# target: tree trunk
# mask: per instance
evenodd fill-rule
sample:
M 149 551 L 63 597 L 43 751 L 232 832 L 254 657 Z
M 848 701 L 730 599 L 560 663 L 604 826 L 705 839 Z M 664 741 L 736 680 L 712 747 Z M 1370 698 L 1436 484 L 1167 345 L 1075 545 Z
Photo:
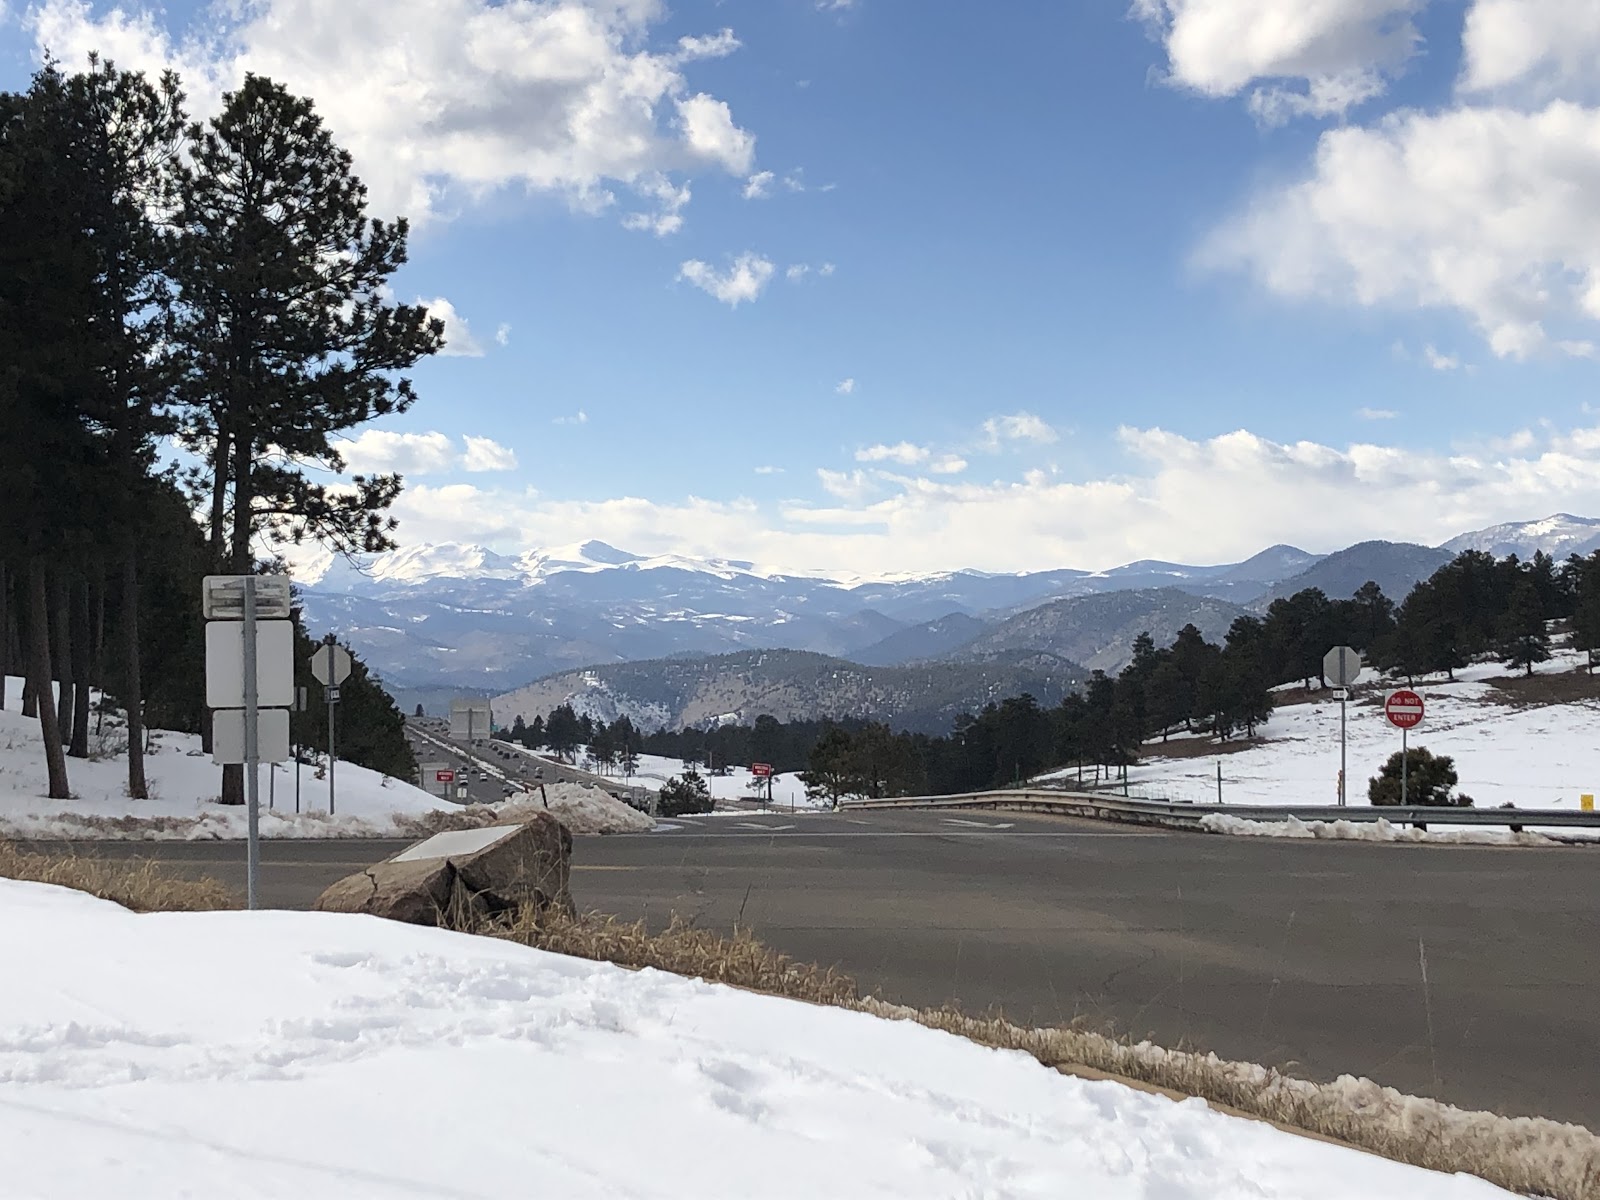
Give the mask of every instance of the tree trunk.
M 37 719 L 38 715 L 37 692 L 36 681 L 30 665 L 26 665 L 28 656 L 24 654 L 24 682 L 22 694 L 22 715 L 26 718 Z
M 253 493 L 251 467 L 252 443 L 248 437 L 241 434 L 235 436 L 233 447 L 234 461 L 232 471 L 234 504 L 232 534 L 229 546 L 229 565 L 234 574 L 252 574 L 254 564 L 251 546 Z M 227 764 L 222 767 L 222 784 L 219 802 L 228 805 L 241 805 L 246 802 L 243 764 Z
M 104 691 L 106 675 L 105 659 L 105 600 L 108 580 L 103 563 L 97 573 L 98 580 L 94 590 L 93 603 L 91 650 L 91 672 L 93 681 Z M 103 702 L 96 710 L 94 733 L 99 736 L 106 706 Z
M 90 688 L 90 675 L 92 658 L 89 613 L 89 585 L 86 577 L 71 588 L 69 634 L 74 646 L 74 659 L 78 666 L 75 679 L 73 717 L 71 726 L 69 754 L 74 757 L 87 760 L 91 701 Z
M 136 542 L 130 541 L 122 572 L 122 604 L 124 616 L 124 693 L 122 698 L 127 715 L 128 755 L 128 794 L 131 799 L 141 800 L 148 799 L 143 750 L 142 686 L 139 635 L 139 597 L 137 547 Z
M 50 615 L 55 655 L 54 665 L 59 683 L 57 698 L 57 719 L 64 738 L 69 737 L 72 729 L 75 700 L 71 618 L 71 584 L 64 568 L 56 571 L 52 577 Z
M 65 756 L 62 748 L 56 708 L 50 685 L 52 672 L 49 631 L 50 606 L 48 601 L 45 566 L 42 560 L 36 558 L 30 563 L 29 580 L 30 620 L 30 665 L 29 676 L 32 681 L 46 757 L 49 782 L 48 798 L 68 800 L 70 795 Z

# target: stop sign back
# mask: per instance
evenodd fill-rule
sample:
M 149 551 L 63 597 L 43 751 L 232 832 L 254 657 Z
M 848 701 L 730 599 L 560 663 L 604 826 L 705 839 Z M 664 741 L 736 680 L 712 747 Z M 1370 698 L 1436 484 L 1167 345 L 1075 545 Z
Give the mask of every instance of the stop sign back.
M 1424 714 L 1424 704 L 1420 694 L 1408 689 L 1401 689 L 1388 694 L 1385 703 L 1385 715 L 1392 724 L 1403 730 L 1412 729 L 1420 723 Z

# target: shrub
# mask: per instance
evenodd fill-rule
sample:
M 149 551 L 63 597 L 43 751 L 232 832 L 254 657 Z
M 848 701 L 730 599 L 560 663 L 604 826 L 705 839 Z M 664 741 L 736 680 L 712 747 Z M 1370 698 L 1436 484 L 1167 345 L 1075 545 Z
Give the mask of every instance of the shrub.
M 1384 765 L 1379 775 L 1369 781 L 1369 802 L 1376 806 L 1396 806 L 1401 804 L 1402 758 L 1405 762 L 1406 778 L 1406 805 L 1446 807 L 1471 807 L 1472 799 L 1464 794 L 1450 795 L 1459 780 L 1451 756 L 1435 756 L 1424 748 L 1416 747 L 1403 752 L 1395 752 Z
M 710 812 L 714 809 L 714 802 L 704 778 L 691 768 L 682 775 L 673 777 L 664 784 L 660 792 L 657 812 L 659 816 L 667 817 Z

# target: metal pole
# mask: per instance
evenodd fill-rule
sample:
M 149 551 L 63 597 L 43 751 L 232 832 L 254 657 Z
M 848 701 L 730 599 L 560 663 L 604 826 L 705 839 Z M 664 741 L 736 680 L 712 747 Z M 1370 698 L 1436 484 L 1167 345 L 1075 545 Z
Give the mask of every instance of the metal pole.
M 1402 780 L 1401 803 L 1402 807 L 1406 805 L 1407 800 L 1408 774 L 1407 743 L 1408 731 L 1402 726 Z
M 1219 805 L 1224 804 L 1223 795 L 1223 790 L 1222 771 L 1221 764 L 1219 759 L 1216 765 L 1217 785 L 1217 796 Z
M 301 747 L 297 745 L 294 750 L 295 770 L 295 811 L 298 815 L 301 810 L 301 796 L 300 792 L 301 782 Z
M 269 764 L 269 811 L 275 810 L 275 793 L 276 763 Z
M 1338 805 L 1342 807 L 1346 805 L 1347 744 L 1346 739 L 1347 726 L 1346 721 L 1347 700 L 1342 696 L 1340 700 L 1341 710 L 1341 762 L 1339 778 L 1338 799 Z
M 248 819 L 247 852 L 247 907 L 252 910 L 257 909 L 259 857 L 258 688 L 256 655 L 257 645 L 255 576 L 247 574 L 244 579 L 243 669 L 244 707 L 244 767 L 246 774 Z
M 335 714 L 334 689 L 335 647 L 334 635 L 330 632 L 324 641 L 327 647 L 327 677 L 330 682 L 324 689 L 327 700 L 328 752 L 329 757 L 328 772 L 329 816 L 335 815 Z

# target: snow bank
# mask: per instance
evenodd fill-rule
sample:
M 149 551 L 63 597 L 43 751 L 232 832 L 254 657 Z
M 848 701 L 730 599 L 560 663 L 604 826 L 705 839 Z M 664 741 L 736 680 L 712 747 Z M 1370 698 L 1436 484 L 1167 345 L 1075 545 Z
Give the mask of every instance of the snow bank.
M 1509 1194 L 1475 1179 L 1426 1172 L 1106 1082 L 1087 1082 L 1040 1067 L 1025 1053 L 996 1051 L 915 1025 L 365 917 L 281 912 L 135 915 L 77 892 L 0 880 L 0 953 L 9 981 L 0 992 L 0 1148 L 8 1193 L 45 1196 L 337 1195 L 347 1200 L 428 1195 L 525 1195 L 588 1197 L 1047 1197 L 1253 1197 L 1257 1200 L 1350 1200 L 1403 1195 L 1410 1200 L 1480 1200 Z
M 544 785 L 549 809 L 574 835 L 586 835 L 649 832 L 655 825 L 654 818 L 615 799 L 608 793 L 586 785 L 562 782 Z M 546 809 L 536 789 L 531 797 L 499 805 L 473 805 L 432 813 L 414 822 L 403 819 L 399 823 L 419 835 L 450 829 L 476 828 L 524 817 Z
M 1281 821 L 1255 821 L 1222 814 L 1210 814 L 1200 820 L 1199 825 L 1210 832 L 1240 836 L 1393 842 L 1493 845 L 1551 846 L 1559 843 L 1536 832 L 1503 830 L 1490 828 L 1420 829 L 1407 825 L 1395 825 L 1381 818 L 1375 821 L 1302 821 L 1291 816 Z

